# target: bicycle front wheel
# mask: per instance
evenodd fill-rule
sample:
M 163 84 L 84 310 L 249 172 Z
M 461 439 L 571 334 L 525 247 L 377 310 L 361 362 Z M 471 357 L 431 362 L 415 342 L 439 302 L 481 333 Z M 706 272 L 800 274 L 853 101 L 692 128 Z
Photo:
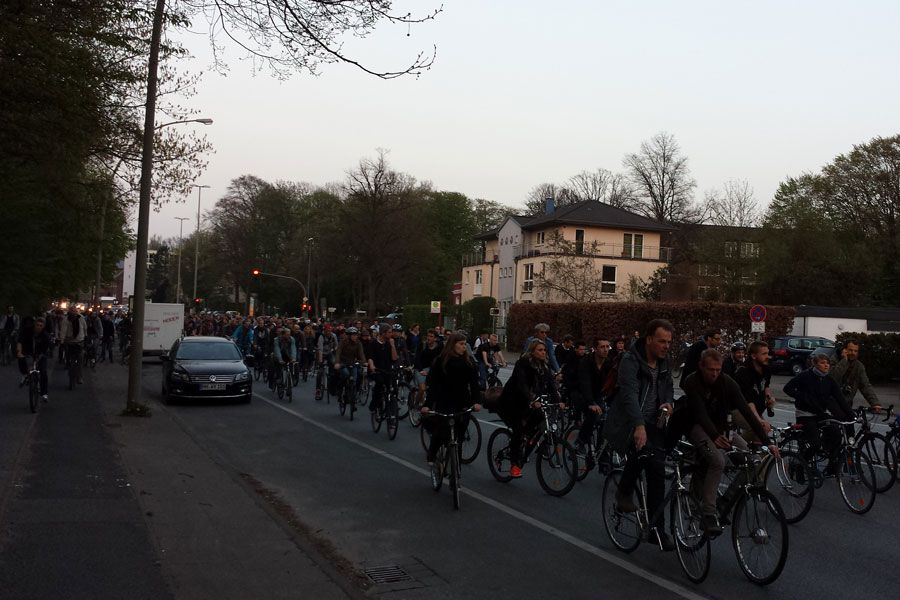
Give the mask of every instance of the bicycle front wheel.
M 389 398 L 388 402 L 387 423 L 387 430 L 389 439 L 392 440 L 396 439 L 399 423 L 398 412 L 398 401 L 396 396 Z
M 871 432 L 864 435 L 859 441 L 859 450 L 866 455 L 874 470 L 876 492 L 881 493 L 887 492 L 894 484 L 897 478 L 897 457 L 896 452 L 892 445 L 888 443 L 884 435 L 876 432 Z
M 776 581 L 785 566 L 789 547 L 787 521 L 780 505 L 773 495 L 765 489 L 753 489 L 739 499 L 734 509 L 732 528 L 732 542 L 739 565 L 747 578 L 758 585 L 766 585 Z
M 708 575 L 711 561 L 711 545 L 702 527 L 699 507 L 689 491 L 675 491 L 671 499 L 670 506 L 670 529 L 679 562 L 684 573 L 691 582 L 698 583 L 704 581 Z
M 542 443 L 543 447 L 539 449 L 536 465 L 538 480 L 542 488 L 547 494 L 558 497 L 563 496 L 572 490 L 576 482 L 577 468 L 577 461 L 574 449 L 563 440 L 548 436 Z
M 438 451 L 434 461 L 432 464 L 430 473 L 432 489 L 436 492 L 440 490 L 443 481 L 444 467 L 446 463 L 445 458 L 446 453 L 444 447 L 438 450 Z
M 842 453 L 837 475 L 838 484 L 842 498 L 850 510 L 856 514 L 863 514 L 871 510 L 876 495 L 875 474 L 874 468 L 866 455 L 858 449 L 851 449 Z
M 601 500 L 601 508 L 605 529 L 611 541 L 615 547 L 627 553 L 633 552 L 640 545 L 642 529 L 637 512 L 629 513 L 619 511 L 616 506 L 615 498 L 622 474 L 622 470 L 614 470 L 606 479 L 604 483 Z
M 487 449 L 487 456 L 490 470 L 495 479 L 500 482 L 506 483 L 512 480 L 510 473 L 511 464 L 511 432 L 505 428 L 498 428 L 492 434 L 489 439 Z
M 454 509 L 459 510 L 460 506 L 460 471 L 459 448 L 456 446 L 451 446 L 445 454 L 449 459 L 449 482 L 450 488 L 453 498 L 453 503 Z
M 770 461 L 765 475 L 765 487 L 778 501 L 782 508 L 787 522 L 791 524 L 801 521 L 809 512 L 813 504 L 815 488 L 815 478 L 807 462 L 795 451 L 783 450 L 780 458 L 775 458 Z
M 411 403 L 414 399 L 413 392 L 411 388 L 401 386 L 397 394 L 397 414 L 398 420 L 402 420 L 406 418 L 410 411 L 410 407 Z
M 40 404 L 38 384 L 33 380 L 29 382 L 29 391 L 28 400 L 29 408 L 31 413 L 36 413 L 38 409 Z
M 581 481 L 585 479 L 590 470 L 587 466 L 588 462 L 588 456 L 589 448 L 585 447 L 580 452 L 576 451 L 575 455 L 576 461 L 576 481 Z M 563 438 L 574 448 L 580 434 L 580 426 L 572 424 L 565 432 Z
M 482 444 L 482 432 L 478 421 L 475 417 L 470 416 L 466 430 L 464 432 L 460 441 L 461 448 L 460 457 L 462 464 L 471 464 L 477 457 Z

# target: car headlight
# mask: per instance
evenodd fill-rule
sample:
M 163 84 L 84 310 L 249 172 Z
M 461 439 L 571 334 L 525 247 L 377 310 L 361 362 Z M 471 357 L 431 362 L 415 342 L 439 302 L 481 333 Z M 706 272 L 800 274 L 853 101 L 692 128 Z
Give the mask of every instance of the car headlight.
M 187 372 L 182 370 L 173 370 L 171 375 L 172 379 L 176 381 L 189 382 L 190 380 L 189 376 Z
M 236 378 L 235 379 L 236 382 L 241 382 L 250 380 L 250 375 L 249 371 L 245 371 L 245 372 L 237 374 Z

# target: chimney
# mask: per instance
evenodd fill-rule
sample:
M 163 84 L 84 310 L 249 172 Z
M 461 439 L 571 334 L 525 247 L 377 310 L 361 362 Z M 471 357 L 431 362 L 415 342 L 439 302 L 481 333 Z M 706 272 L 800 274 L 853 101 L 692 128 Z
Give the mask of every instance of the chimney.
M 550 215 L 555 212 L 555 204 L 553 196 L 546 198 L 545 203 L 545 214 Z

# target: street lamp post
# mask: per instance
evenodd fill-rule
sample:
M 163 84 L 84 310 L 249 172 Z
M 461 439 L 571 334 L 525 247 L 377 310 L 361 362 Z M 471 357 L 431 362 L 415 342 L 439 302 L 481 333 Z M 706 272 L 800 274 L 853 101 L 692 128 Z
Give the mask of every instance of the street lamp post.
M 190 219 L 187 217 L 176 217 L 174 218 L 180 222 L 179 237 L 178 262 L 177 265 L 177 280 L 175 302 L 178 303 L 181 301 L 181 262 L 183 250 L 183 222 Z
M 197 295 L 198 268 L 199 264 L 200 222 L 201 210 L 201 197 L 202 189 L 211 187 L 210 186 L 193 184 L 192 187 L 197 188 L 198 192 L 197 221 L 195 240 L 195 262 L 193 282 L 193 298 L 196 299 Z
M 312 245 L 314 241 L 314 237 L 307 238 L 308 267 L 307 277 L 306 294 L 309 302 L 312 302 L 312 298 L 309 294 L 309 290 L 311 289 L 311 267 Z

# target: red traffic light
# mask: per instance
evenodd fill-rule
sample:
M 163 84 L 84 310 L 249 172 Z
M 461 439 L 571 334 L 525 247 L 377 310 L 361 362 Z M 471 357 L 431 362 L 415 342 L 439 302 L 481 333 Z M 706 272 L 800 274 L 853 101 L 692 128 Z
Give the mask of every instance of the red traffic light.
M 200 304 L 202 301 L 202 299 L 200 298 L 195 298 L 194 300 L 195 304 Z
M 260 269 L 253 269 L 250 273 L 254 276 L 259 276 L 261 273 Z

